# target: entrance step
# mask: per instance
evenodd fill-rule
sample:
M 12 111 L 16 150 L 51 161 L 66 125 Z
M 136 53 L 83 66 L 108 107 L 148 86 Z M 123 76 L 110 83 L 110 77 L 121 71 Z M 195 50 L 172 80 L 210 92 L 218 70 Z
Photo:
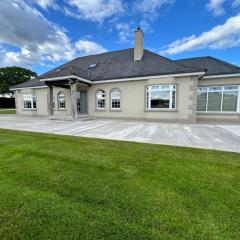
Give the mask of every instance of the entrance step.
M 72 116 L 52 116 L 48 118 L 51 120 L 57 120 L 68 121 L 72 121 Z
M 97 118 L 95 116 L 87 115 L 78 115 L 78 120 L 83 121 L 93 120 Z

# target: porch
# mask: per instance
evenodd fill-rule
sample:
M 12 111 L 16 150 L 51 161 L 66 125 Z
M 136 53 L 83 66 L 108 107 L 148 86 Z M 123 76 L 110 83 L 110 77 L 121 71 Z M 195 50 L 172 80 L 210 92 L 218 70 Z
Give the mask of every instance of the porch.
M 67 79 L 63 80 L 59 80 L 53 81 L 54 80 L 45 81 L 48 87 L 48 105 L 49 119 L 60 120 L 67 120 L 86 119 L 90 117 L 88 113 L 88 91 L 90 84 L 82 82 L 78 80 L 72 79 Z M 54 98 L 54 88 L 57 88 L 58 90 Z

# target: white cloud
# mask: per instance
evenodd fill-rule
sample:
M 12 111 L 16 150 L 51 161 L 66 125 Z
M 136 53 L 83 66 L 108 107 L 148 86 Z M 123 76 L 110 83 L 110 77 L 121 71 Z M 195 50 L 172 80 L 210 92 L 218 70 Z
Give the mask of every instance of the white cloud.
M 42 14 L 22 0 L 15 0 L 11 1 L 3 0 L 0 3 L 0 45 L 2 45 L 0 49 L 0 66 L 7 66 L 15 65 L 24 66 L 30 66 L 35 64 L 44 62 L 53 63 L 69 60 L 85 52 L 85 48 L 81 49 L 78 45 L 69 38 L 65 29 L 60 28 L 60 27 L 44 18 Z M 15 50 L 6 50 L 2 44 L 6 44 Z M 99 53 L 100 45 L 96 44 L 99 47 L 95 49 Z M 94 53 L 94 49 L 93 46 L 90 53 Z
M 127 42 L 130 37 L 132 37 L 133 33 L 132 34 L 132 30 L 129 24 L 128 23 L 120 22 L 121 23 L 117 23 L 115 26 L 115 28 L 118 30 L 119 34 L 118 32 L 119 36 L 119 40 L 122 44 L 123 43 Z
M 35 0 L 36 4 L 38 5 L 45 10 L 47 10 L 49 8 L 55 8 L 57 6 L 55 2 L 55 0 Z
M 123 12 L 124 7 L 122 1 L 123 0 L 67 0 L 66 3 L 72 8 L 66 7 L 64 8 L 67 15 L 81 19 L 89 20 L 94 22 L 103 23 L 104 20 L 115 15 L 120 13 Z
M 233 47 L 240 46 L 240 15 L 238 15 L 228 19 L 223 25 L 219 25 L 206 32 L 205 32 L 198 36 L 193 35 L 174 42 L 168 45 L 160 54 L 175 54 L 187 51 L 202 49 L 224 49 Z
M 138 12 L 138 13 L 142 14 L 142 19 L 140 23 L 140 26 L 146 31 L 150 30 L 150 27 L 151 23 L 157 19 L 159 15 L 160 11 L 161 8 L 173 5 L 175 2 L 175 0 L 136 0 L 134 4 L 133 10 Z
M 240 0 L 234 0 L 232 4 L 233 9 L 234 8 L 236 8 L 240 7 Z
M 215 16 L 220 16 L 225 14 L 225 10 L 223 6 L 223 4 L 224 4 L 226 0 L 211 0 L 207 3 L 206 8 Z
M 95 42 L 85 39 L 82 39 L 75 43 L 76 48 L 81 54 L 82 55 L 88 55 L 102 53 L 108 51 L 100 45 Z
M 240 5 L 240 0 L 209 0 L 209 1 L 206 5 L 207 10 L 211 12 L 215 16 L 221 16 L 225 14 L 226 12 L 224 4 L 230 4 L 232 8 L 238 8 Z

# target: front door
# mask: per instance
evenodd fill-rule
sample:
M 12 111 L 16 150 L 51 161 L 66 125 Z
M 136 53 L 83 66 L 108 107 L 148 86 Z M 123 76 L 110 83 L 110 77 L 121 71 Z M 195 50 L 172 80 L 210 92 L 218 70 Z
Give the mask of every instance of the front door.
M 77 109 L 79 114 L 86 114 L 87 112 L 87 91 L 81 91 L 77 93 Z

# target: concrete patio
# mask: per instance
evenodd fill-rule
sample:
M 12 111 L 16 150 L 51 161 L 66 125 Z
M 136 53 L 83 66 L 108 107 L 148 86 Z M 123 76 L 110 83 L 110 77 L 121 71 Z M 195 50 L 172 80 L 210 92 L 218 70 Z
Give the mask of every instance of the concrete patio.
M 26 117 L 14 115 L 0 115 L 0 128 L 18 130 L 40 132 L 56 134 L 91 137 L 119 140 L 133 141 L 149 143 L 160 144 L 174 145 L 178 146 L 214 149 L 227 151 L 240 152 L 240 124 L 233 125 L 229 124 L 224 124 L 218 125 L 214 124 L 180 124 L 152 122 L 134 121 L 106 120 L 98 119 L 87 121 L 69 121 L 49 120 L 45 118 L 37 117 Z

